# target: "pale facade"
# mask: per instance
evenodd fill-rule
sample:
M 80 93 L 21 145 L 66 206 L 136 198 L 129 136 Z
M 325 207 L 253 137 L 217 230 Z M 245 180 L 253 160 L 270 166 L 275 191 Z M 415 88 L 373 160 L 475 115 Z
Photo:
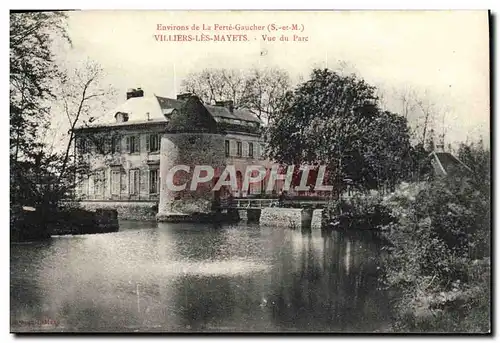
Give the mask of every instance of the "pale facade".
M 263 145 L 260 133 L 261 122 L 248 111 L 234 109 L 231 102 L 222 102 L 215 105 L 202 104 L 198 98 L 188 95 L 180 95 L 175 99 L 159 97 L 146 97 L 141 89 L 128 92 L 126 102 L 108 115 L 88 125 L 76 129 L 76 148 L 80 157 L 89 161 L 91 173 L 80 176 L 80 184 L 78 192 L 82 202 L 106 201 L 111 202 L 141 202 L 145 201 L 158 202 L 172 198 L 177 202 L 180 195 L 162 196 L 165 188 L 162 182 L 162 170 L 167 170 L 175 163 L 193 165 L 202 163 L 222 166 L 231 164 L 236 166 L 239 189 L 231 190 L 234 196 L 247 196 L 246 192 L 241 191 L 242 178 L 248 165 L 263 165 L 267 167 L 271 164 L 262 157 Z M 250 184 L 249 194 L 258 194 L 264 190 L 263 183 Z M 192 209 L 206 212 L 207 206 L 203 205 L 201 209 Z M 208 203 L 209 194 L 205 197 Z

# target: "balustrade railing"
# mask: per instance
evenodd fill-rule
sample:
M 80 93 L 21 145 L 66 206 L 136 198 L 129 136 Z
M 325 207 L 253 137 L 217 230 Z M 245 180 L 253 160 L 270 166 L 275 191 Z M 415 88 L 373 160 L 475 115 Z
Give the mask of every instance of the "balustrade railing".
M 127 194 L 115 195 L 109 195 L 94 194 L 90 195 L 81 195 L 78 200 L 87 201 L 159 201 L 159 194 L 143 194 L 131 195 Z

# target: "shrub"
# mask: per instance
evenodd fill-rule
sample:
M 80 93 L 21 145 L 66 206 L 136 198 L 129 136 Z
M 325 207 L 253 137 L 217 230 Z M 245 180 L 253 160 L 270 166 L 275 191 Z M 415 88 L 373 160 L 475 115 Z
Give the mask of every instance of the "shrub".
M 383 198 L 379 193 L 373 191 L 368 194 L 356 194 L 350 198 L 342 199 L 338 201 L 331 202 L 326 209 L 325 217 L 328 222 L 332 222 L 339 218 L 345 220 L 348 228 L 375 230 L 390 223 L 392 219 L 391 215 L 387 207 L 382 204 Z
M 489 297 L 485 296 L 489 281 L 489 268 L 483 268 L 489 256 L 490 216 L 489 195 L 475 188 L 473 180 L 461 177 L 454 177 L 413 185 L 403 185 L 393 194 L 383 199 L 382 205 L 389 209 L 394 221 L 382 228 L 383 236 L 389 243 L 387 249 L 389 253 L 385 266 L 385 275 L 384 280 L 388 288 L 396 290 L 400 295 L 396 306 L 396 330 L 437 331 L 483 330 L 488 324 L 471 323 L 475 318 L 488 318 L 488 313 L 480 312 L 489 309 Z

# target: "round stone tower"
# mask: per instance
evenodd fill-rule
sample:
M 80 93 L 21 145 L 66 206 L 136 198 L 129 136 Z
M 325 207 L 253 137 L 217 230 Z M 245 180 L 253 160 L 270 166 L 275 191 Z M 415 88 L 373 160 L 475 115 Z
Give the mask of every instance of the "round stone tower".
M 193 173 L 196 166 L 204 165 L 212 167 L 214 171 L 214 179 L 225 164 L 224 134 L 219 132 L 215 121 L 197 97 L 190 97 L 185 102 L 180 111 L 175 113 L 170 117 L 166 130 L 161 139 L 160 160 L 160 195 L 157 218 L 158 221 L 181 221 L 193 219 L 199 215 L 205 215 L 213 212 L 213 205 L 215 197 L 212 178 L 208 181 L 192 187 Z M 204 175 L 199 175 L 205 178 L 207 171 Z
M 160 195 L 157 218 L 160 221 L 170 221 L 187 220 L 194 215 L 211 213 L 214 200 L 213 184 L 212 179 L 208 182 L 196 184 L 193 188 L 191 187 L 195 166 L 200 165 L 211 166 L 214 170 L 214 178 L 225 163 L 224 138 L 223 134 L 205 133 L 165 133 L 161 140 L 160 171 Z M 203 171 L 201 177 L 207 176 L 207 172 Z

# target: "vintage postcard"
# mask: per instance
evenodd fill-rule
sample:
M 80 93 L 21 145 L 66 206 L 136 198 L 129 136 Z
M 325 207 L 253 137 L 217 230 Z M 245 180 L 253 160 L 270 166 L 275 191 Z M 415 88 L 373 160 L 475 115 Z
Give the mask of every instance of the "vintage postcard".
M 10 329 L 12 333 L 87 332 L 140 333 L 203 332 L 446 333 L 491 333 L 491 251 L 490 54 L 489 11 L 107 11 L 12 11 L 10 15 Z

